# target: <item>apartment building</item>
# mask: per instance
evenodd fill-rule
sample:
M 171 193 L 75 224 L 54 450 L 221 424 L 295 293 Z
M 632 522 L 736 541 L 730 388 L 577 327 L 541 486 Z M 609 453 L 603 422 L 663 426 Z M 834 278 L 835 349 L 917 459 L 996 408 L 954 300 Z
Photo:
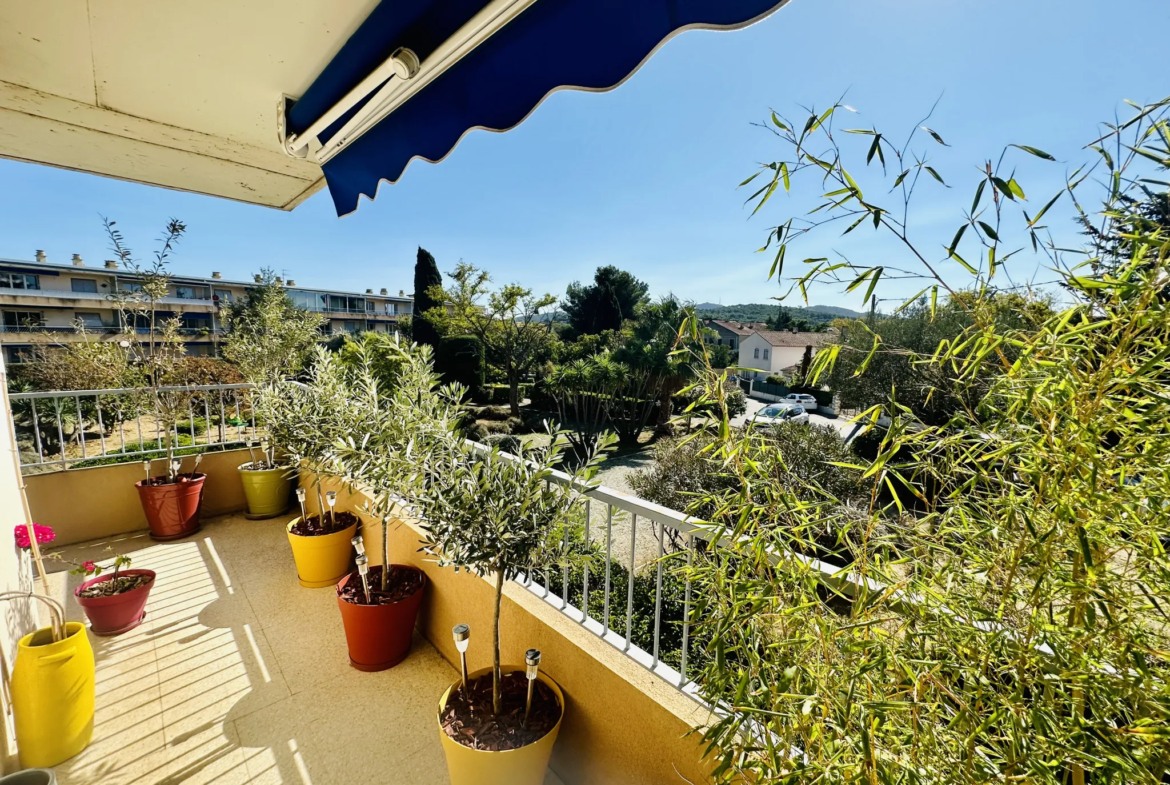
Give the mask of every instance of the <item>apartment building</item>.
M 8 363 L 25 361 L 35 345 L 60 344 L 81 340 L 80 325 L 91 339 L 114 340 L 125 329 L 113 296 L 117 291 L 132 291 L 142 286 L 138 277 L 109 261 L 99 266 L 89 265 L 76 253 L 68 264 L 50 262 L 42 251 L 37 251 L 35 261 L 0 258 L 0 343 Z M 297 287 L 294 280 L 281 281 L 296 306 L 322 314 L 326 320 L 322 328 L 323 339 L 340 333 L 396 332 L 399 317 L 412 314 L 413 300 L 401 291 L 391 296 L 386 288 L 359 293 Z M 258 281 L 226 281 L 217 271 L 207 278 L 173 275 L 168 296 L 160 301 L 162 318 L 180 318 L 189 353 L 196 355 L 214 355 L 223 331 L 221 309 L 247 292 Z

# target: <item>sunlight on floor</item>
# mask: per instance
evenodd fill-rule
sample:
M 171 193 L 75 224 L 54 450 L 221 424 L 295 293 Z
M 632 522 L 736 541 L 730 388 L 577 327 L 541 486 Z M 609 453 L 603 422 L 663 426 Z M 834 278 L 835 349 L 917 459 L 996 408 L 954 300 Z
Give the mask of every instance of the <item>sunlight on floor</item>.
M 400 666 L 379 674 L 360 673 L 349 666 L 343 629 L 332 590 L 300 588 L 280 523 L 230 516 L 206 522 L 203 531 L 191 540 L 162 544 L 140 534 L 62 548 L 63 556 L 74 561 L 110 558 L 107 544 L 133 557 L 133 566 L 158 572 L 142 626 L 117 638 L 90 637 L 97 660 L 97 709 L 94 740 L 88 749 L 55 769 L 61 785 L 138 785 L 186 783 L 250 783 L 310 785 L 357 782 L 447 783 L 435 716 L 437 698 L 458 674 L 416 633 L 413 652 Z M 62 571 L 49 575 L 52 595 L 64 601 L 81 579 Z M 66 603 L 72 620 L 85 620 L 73 600 Z

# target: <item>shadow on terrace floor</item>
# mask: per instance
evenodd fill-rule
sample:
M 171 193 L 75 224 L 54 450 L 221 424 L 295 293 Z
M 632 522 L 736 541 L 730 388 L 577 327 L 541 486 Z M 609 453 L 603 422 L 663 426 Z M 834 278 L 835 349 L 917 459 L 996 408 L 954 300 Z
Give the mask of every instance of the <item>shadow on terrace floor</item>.
M 61 785 L 168 785 L 180 783 L 246 783 L 324 785 L 356 782 L 447 783 L 447 776 L 435 718 L 438 696 L 458 675 L 417 632 L 412 653 L 402 664 L 384 673 L 364 674 L 349 667 L 344 634 L 333 590 L 300 588 L 280 519 L 260 522 L 229 516 L 207 521 L 196 536 L 172 543 L 155 543 L 142 533 L 61 548 L 62 555 L 73 562 L 110 559 L 109 545 L 133 558 L 133 566 L 158 572 L 142 626 L 115 639 L 90 636 L 97 660 L 97 708 L 94 740 L 84 752 L 55 768 Z M 71 594 L 81 579 L 49 561 L 51 594 L 68 607 L 70 620 L 85 621 Z

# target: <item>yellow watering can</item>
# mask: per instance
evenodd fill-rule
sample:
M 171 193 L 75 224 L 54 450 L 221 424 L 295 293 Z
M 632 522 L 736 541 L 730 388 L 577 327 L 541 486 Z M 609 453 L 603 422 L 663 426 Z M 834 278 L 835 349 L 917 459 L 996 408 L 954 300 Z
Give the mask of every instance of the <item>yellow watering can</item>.
M 76 755 L 89 744 L 93 734 L 95 703 L 95 659 L 84 625 L 76 622 L 64 623 L 64 609 L 53 600 L 30 592 L 0 593 L 0 600 L 22 597 L 44 601 L 51 607 L 51 625 L 23 637 L 19 642 L 11 679 L 11 691 L 17 743 L 21 765 L 25 767 L 52 767 Z

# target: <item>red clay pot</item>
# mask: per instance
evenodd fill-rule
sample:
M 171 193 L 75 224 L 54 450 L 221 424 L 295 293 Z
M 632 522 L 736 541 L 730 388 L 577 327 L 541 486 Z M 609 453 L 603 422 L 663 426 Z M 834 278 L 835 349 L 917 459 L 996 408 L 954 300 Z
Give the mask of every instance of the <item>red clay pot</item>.
M 131 591 L 109 596 L 90 598 L 79 597 L 81 592 L 91 586 L 113 579 L 115 574 L 110 573 L 93 578 L 82 583 L 74 592 L 75 598 L 86 614 L 91 624 L 91 629 L 94 634 L 100 636 L 114 636 L 128 631 L 138 626 L 145 617 L 145 606 L 156 575 L 154 571 L 143 569 L 128 569 L 119 571 L 119 576 L 130 576 L 145 575 L 150 577 L 150 582 Z
M 425 573 L 411 566 L 394 564 L 392 568 L 415 570 L 422 576 L 422 584 L 414 594 L 396 603 L 381 605 L 358 605 L 344 601 L 339 595 L 350 580 L 361 582 L 360 574 L 354 571 L 342 578 L 337 587 L 339 605 L 345 631 L 351 664 L 356 669 L 369 672 L 386 670 L 400 663 L 409 653 L 420 605 L 427 582 Z
M 194 533 L 200 529 L 200 510 L 205 473 L 179 475 L 179 481 L 174 483 L 146 485 L 141 481 L 135 484 L 149 525 L 151 538 L 161 541 L 178 539 Z

